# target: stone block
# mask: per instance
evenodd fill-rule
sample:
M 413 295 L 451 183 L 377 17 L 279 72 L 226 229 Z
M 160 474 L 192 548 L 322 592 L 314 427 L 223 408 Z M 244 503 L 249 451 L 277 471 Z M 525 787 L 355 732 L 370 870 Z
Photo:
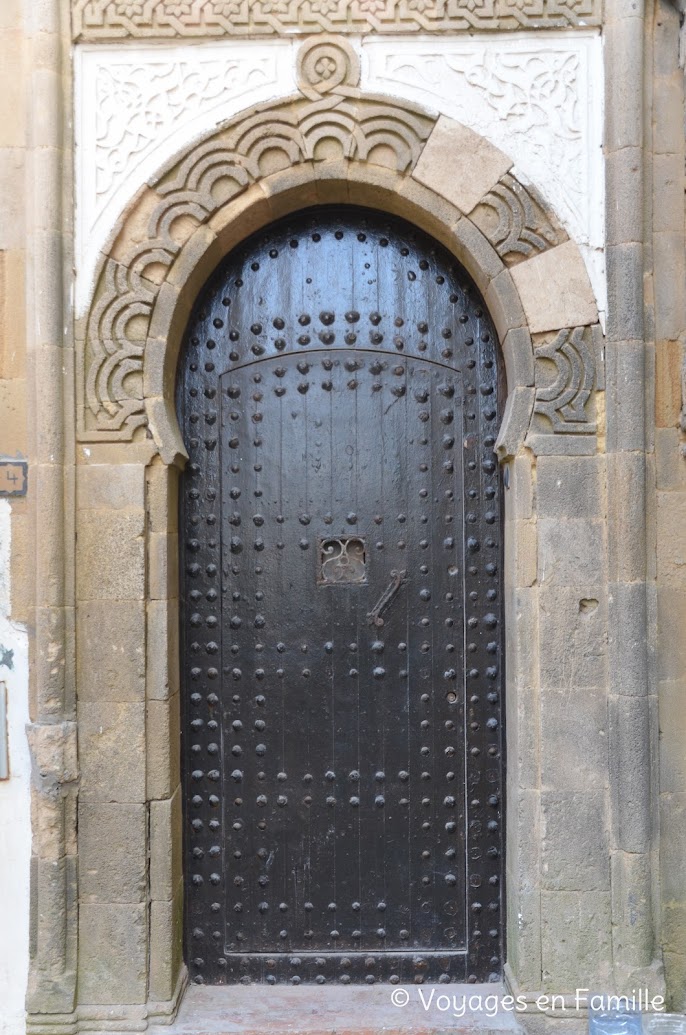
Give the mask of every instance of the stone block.
M 662 852 L 661 875 L 661 889 L 663 901 L 679 903 L 686 912 L 686 897 L 684 893 L 686 886 L 686 792 L 675 794 L 660 794 L 660 837 Z M 678 944 L 672 935 L 671 949 L 686 953 L 686 931 Z
M 159 395 L 145 399 L 145 407 L 153 440 L 161 458 L 165 464 L 174 465 L 181 465 L 189 458 L 181 435 L 177 418 L 171 398 Z
M 28 437 L 26 380 L 17 378 L 10 380 L 0 379 L 0 411 L 3 423 L 0 441 L 0 450 L 4 456 L 28 456 Z
M 395 189 L 397 193 L 394 200 L 389 199 L 385 208 L 391 208 L 399 215 L 415 223 L 442 243 L 465 264 L 477 281 L 483 283 L 487 276 L 486 267 L 490 264 L 478 240 L 471 241 L 475 251 L 473 256 L 464 244 L 464 233 L 463 220 L 458 209 L 443 197 L 428 189 L 410 176 L 403 176 Z
M 643 263 L 643 246 L 639 243 L 609 245 L 606 251 L 607 287 L 608 285 L 606 335 L 608 339 L 618 342 L 639 341 L 643 339 L 644 326 Z
M 41 103 L 33 105 L 31 111 L 31 141 L 35 147 L 50 148 L 60 151 L 64 144 L 63 131 L 66 116 L 63 99 L 65 92 L 61 74 L 51 68 L 49 62 L 45 62 L 44 68 L 39 66 L 32 69 L 32 88 L 35 97 L 41 97 Z
M 150 895 L 153 900 L 171 900 L 175 890 L 182 877 L 182 818 L 181 789 L 179 785 L 170 799 L 150 801 Z
M 84 802 L 105 802 L 140 803 L 145 801 L 145 705 L 138 703 L 80 702 L 79 707 L 79 757 L 81 772 L 80 799 Z
M 686 586 L 679 588 L 664 587 L 659 584 L 657 592 L 658 639 L 657 660 L 657 675 L 659 680 L 678 680 L 684 676 L 684 655 L 686 651 L 684 640 L 684 631 L 686 627 Z
M 501 346 L 505 361 L 507 385 L 511 389 L 520 386 L 530 387 L 534 385 L 534 353 L 530 334 L 527 328 L 520 327 L 509 330 Z
M 566 791 L 575 792 L 597 791 L 606 788 L 609 780 L 608 757 L 607 696 L 605 689 L 579 689 L 566 681 L 562 688 L 543 687 L 540 694 L 540 776 L 542 788 L 557 793 Z M 550 655 L 547 659 L 549 667 L 552 660 Z
M 72 360 L 65 357 L 65 350 L 58 346 L 38 346 L 33 351 L 32 363 L 36 374 L 35 391 L 29 391 L 29 415 L 49 411 L 53 404 L 52 399 L 53 387 L 56 381 L 63 381 L 65 393 L 70 390 L 69 375 L 65 370 Z M 47 466 L 53 465 L 55 457 L 62 454 L 65 444 L 65 428 L 63 423 L 59 421 L 36 420 L 30 415 L 33 439 L 34 464 L 39 462 Z M 73 472 L 68 473 L 73 478 Z
M 81 510 L 91 509 L 112 511 L 133 509 L 142 510 L 145 505 L 145 471 L 142 466 L 134 464 L 83 464 L 76 467 L 76 494 L 77 508 Z
M 80 701 L 143 701 L 145 694 L 145 643 L 144 604 L 142 600 L 106 601 L 91 600 L 78 605 L 77 611 L 77 673 Z
M 495 451 L 501 462 L 517 455 L 520 451 L 524 442 L 531 420 L 535 398 L 535 390 L 531 388 L 516 388 L 509 393 L 507 398 L 502 422 L 495 446 Z
M 506 930 L 508 963 L 521 988 L 538 990 L 541 986 L 541 948 L 540 927 L 541 921 L 540 892 L 537 888 L 530 891 L 523 891 L 518 889 L 514 878 L 508 880 L 508 887 L 513 889 L 507 895 L 508 913 L 508 921 Z
M 533 516 L 533 500 L 534 496 L 532 462 L 529 455 L 516 457 L 511 461 L 509 486 L 505 496 L 506 518 L 514 520 L 530 520 Z
M 527 315 L 523 307 L 522 302 L 510 270 L 505 269 L 490 282 L 484 294 L 484 298 L 490 315 L 496 327 L 500 341 L 504 342 L 507 338 L 509 332 L 518 329 L 527 330 Z M 529 380 L 529 376 L 525 376 L 523 380 Z M 510 376 L 515 376 L 513 371 Z
M 43 278 L 61 276 L 63 267 L 62 263 L 65 244 L 64 234 L 57 230 L 35 230 L 31 231 L 31 249 L 33 266 L 37 270 L 41 270 Z M 51 292 L 51 305 L 41 305 L 40 318 L 32 325 L 36 338 L 35 345 L 39 348 L 62 348 L 64 336 L 64 322 L 67 318 L 63 309 L 61 293 L 57 291 Z M 69 374 L 66 365 L 60 369 L 60 376 L 64 377 Z
M 10 607 L 8 616 L 14 621 L 25 624 L 30 621 L 34 602 L 34 587 L 31 579 L 26 574 L 30 572 L 35 554 L 33 518 L 19 506 L 21 500 L 17 499 L 12 504 L 11 570 L 10 581 Z
M 2 211 L 0 215 L 0 250 L 22 250 L 25 244 L 24 189 L 25 171 L 25 150 L 19 147 L 13 148 L 0 148 L 0 195 L 3 199 Z
M 643 152 L 639 146 L 608 153 L 606 157 L 606 228 L 608 245 L 616 245 L 625 242 L 640 242 L 643 238 L 643 212 L 641 202 L 643 183 Z
M 164 600 L 177 597 L 179 590 L 178 551 L 178 534 L 151 533 L 149 537 L 149 572 L 148 579 L 150 600 Z
M 647 655 L 647 631 L 648 599 L 645 582 L 625 583 L 610 582 L 608 590 L 608 638 L 609 684 L 613 693 L 626 696 L 643 696 L 646 692 L 648 676 Z
M 296 206 L 305 208 L 320 203 L 317 188 L 315 166 L 324 163 L 328 160 L 336 160 L 342 158 L 342 146 L 330 137 L 319 141 L 314 146 L 314 153 L 309 156 L 313 161 L 307 160 L 281 167 L 281 161 L 277 158 L 274 167 L 270 168 L 268 159 L 265 167 L 261 168 L 262 175 L 259 183 L 269 202 L 272 220 L 278 219 L 293 211 L 295 199 Z
M 605 67 L 612 70 L 612 75 L 608 77 L 606 93 L 606 112 L 605 147 L 608 152 L 634 147 L 641 147 L 643 143 L 643 125 L 640 87 L 636 82 L 635 68 L 640 66 L 643 60 L 643 42 L 644 24 L 642 18 L 617 18 L 605 35 Z
M 508 621 L 506 625 L 506 647 L 508 687 L 512 681 L 513 688 L 537 687 L 539 683 L 539 596 L 537 587 L 527 588 L 514 587 L 507 592 Z
M 145 592 L 145 570 L 144 541 L 145 515 L 144 510 L 111 511 L 103 509 L 82 511 L 78 521 L 78 532 L 76 556 L 76 598 L 81 601 L 97 600 L 143 599 Z
M 510 271 L 521 300 L 531 333 L 535 333 L 596 323 L 598 318 L 596 303 L 582 256 L 576 244 L 570 240 L 517 264 Z
M 161 201 L 161 196 L 149 187 L 144 187 L 130 206 L 124 217 L 120 222 L 121 228 L 109 249 L 110 256 L 117 262 L 127 262 L 127 256 L 131 249 L 148 241 L 156 236 L 155 228 L 157 223 L 156 211 Z
M 507 705 L 508 724 L 507 731 L 508 752 L 518 790 L 538 790 L 540 783 L 540 738 L 539 711 L 540 689 L 534 684 L 522 684 L 516 688 L 508 686 L 509 694 Z
M 62 538 L 57 532 L 64 518 L 64 469 L 57 465 L 35 464 L 29 476 L 33 494 L 41 501 L 42 523 L 42 534 L 36 537 L 35 576 L 40 595 L 37 602 L 42 605 L 59 608 L 64 605 L 65 574 L 64 569 L 64 543 Z
M 644 537 L 636 534 L 636 529 L 641 527 L 644 520 L 646 472 L 646 457 L 642 451 L 622 451 L 608 454 L 606 459 L 607 479 L 607 503 L 608 527 L 612 530 L 608 540 L 608 569 L 613 582 L 636 582 L 645 580 L 646 566 L 646 543 Z
M 542 432 L 538 433 L 529 433 L 525 440 L 525 447 L 536 456 L 594 456 L 597 452 L 597 440 L 595 434 L 554 434 Z
M 145 804 L 91 804 L 80 802 L 78 812 L 79 850 L 79 892 L 82 903 L 143 903 L 147 892 L 147 862 L 146 849 L 147 817 Z
M 508 791 L 507 803 L 509 831 L 507 867 L 512 877 L 512 886 L 520 893 L 537 890 L 540 877 L 541 823 L 541 811 L 540 792 L 536 789 L 524 789 L 518 787 L 511 782 Z
M 25 308 L 25 256 L 23 250 L 15 249 L 8 251 L 0 251 L 0 377 L 9 380 L 26 376 L 25 334 L 26 313 Z
M 686 493 L 658 492 L 656 516 L 657 524 L 657 570 L 658 582 L 661 587 L 679 589 L 686 585 Z
M 177 600 L 150 600 L 147 607 L 147 695 L 150 699 L 165 700 L 178 691 L 179 687 L 179 617 Z
M 179 471 L 159 462 L 150 466 L 147 473 L 147 506 L 151 532 L 158 533 L 178 533 L 178 495 Z
M 655 435 L 656 486 L 658 490 L 665 490 L 678 491 L 686 493 L 686 464 L 681 453 L 683 438 L 677 427 L 656 427 Z
M 615 850 L 611 854 L 612 907 L 613 917 L 613 946 L 616 970 L 620 974 L 638 970 L 647 966 L 654 958 L 654 946 L 655 929 L 652 916 L 651 887 L 651 859 L 649 853 L 636 853 Z
M 183 932 L 183 887 L 179 884 L 171 901 L 152 901 L 150 907 L 150 958 L 149 997 L 151 1001 L 168 1002 L 173 996 L 183 962 L 182 952 Z
M 571 791 L 541 791 L 541 887 L 546 891 L 608 892 L 610 885 L 609 856 L 609 836 L 607 810 L 607 794 L 604 788 L 599 790 Z
M 42 650 L 36 651 L 33 661 L 33 677 L 37 691 L 37 708 L 41 715 L 52 721 L 59 721 L 64 714 L 65 700 L 65 671 L 66 667 L 65 646 L 67 608 L 53 606 L 39 607 L 34 610 L 35 632 L 35 642 L 42 645 Z
M 174 319 L 184 325 L 186 317 L 209 276 L 225 255 L 213 231 L 206 225 L 200 225 L 182 247 L 169 272 L 168 277 L 163 289 L 169 286 L 178 286 L 180 307 L 174 309 Z M 160 321 L 156 304 L 150 330 L 151 336 L 158 338 L 163 327 L 167 336 L 171 322 L 167 313 Z
M 613 694 L 608 699 L 608 734 L 611 785 L 613 792 L 612 811 L 613 843 L 623 852 L 641 854 L 649 850 L 651 835 L 649 809 L 646 805 L 650 795 L 651 776 L 649 703 L 646 696 L 618 696 Z
M 679 339 L 686 327 L 686 299 L 684 237 L 683 229 L 653 233 L 653 251 L 654 273 L 653 281 L 655 296 L 655 321 L 654 332 L 656 341 Z
M 216 234 L 221 250 L 226 254 L 249 235 L 263 228 L 270 220 L 270 211 L 268 199 L 260 186 L 256 184 L 217 209 L 207 222 L 208 227 Z
M 677 953 L 686 960 L 686 907 L 680 894 L 678 899 L 671 899 L 664 903 L 663 914 L 663 942 L 666 951 Z
M 444 116 L 440 116 L 423 150 L 412 174 L 414 178 L 445 198 L 466 214 L 476 207 L 481 199 L 513 165 L 512 160 L 477 133 L 463 125 Z
M 683 178 L 684 160 L 683 153 L 654 154 L 653 163 L 653 232 L 673 231 L 680 226 L 680 222 L 683 218 Z
M 604 522 L 574 518 L 562 521 L 550 518 L 538 520 L 539 547 L 538 560 L 538 578 L 542 587 L 546 582 L 558 588 L 564 586 L 583 588 L 588 585 L 596 586 L 607 570 Z
M 147 925 L 147 909 L 146 905 L 82 903 L 79 913 L 79 935 L 78 976 L 79 1002 L 83 1005 L 129 1005 L 145 1003 L 148 948 Z
M 457 247 L 453 243 L 452 248 L 459 260 L 469 269 L 481 293 L 485 294 L 491 281 L 503 271 L 505 266 L 495 250 L 488 240 L 469 218 L 462 217 L 453 229 L 453 234 Z M 509 387 L 514 387 L 517 382 L 508 380 Z
M 526 588 L 533 586 L 537 578 L 537 526 L 535 521 L 505 521 L 504 534 L 506 566 L 511 574 L 515 587 Z
M 660 790 L 662 794 L 675 793 L 686 793 L 686 678 L 675 680 L 665 680 L 659 683 L 659 713 L 660 747 L 659 759 L 660 773 Z M 686 660 L 683 656 L 685 652 L 682 647 L 682 673 L 686 668 Z M 684 878 L 684 886 L 686 890 L 686 872 Z
M 569 518 L 598 519 L 605 514 L 604 473 L 604 459 L 598 456 L 586 457 L 540 456 L 537 462 L 537 482 L 536 487 L 537 511 L 539 518 L 551 518 L 560 519 Z
M 539 656 L 540 686 L 575 693 L 604 688 L 607 681 L 607 611 L 605 586 L 597 582 L 587 582 L 582 589 L 559 585 L 555 582 L 548 582 L 539 588 L 539 633 L 540 641 Z
M 612 987 L 611 905 L 609 893 L 596 890 L 585 892 L 546 891 L 541 891 L 541 933 L 544 987 L 557 992 L 581 987 L 600 988 Z
M 681 371 L 683 359 L 683 350 L 681 342 L 666 342 L 656 342 L 655 351 L 655 422 L 658 427 L 669 427 L 676 431 L 681 415 Z M 680 457 L 682 471 L 684 467 L 682 457 Z
M 149 800 L 169 798 L 180 779 L 180 708 L 179 695 L 177 694 L 165 701 L 150 700 L 147 705 L 147 795 Z
M 657 157 L 661 155 L 673 155 L 680 158 L 683 167 L 684 133 L 683 129 L 684 107 L 683 77 L 679 78 L 678 71 L 676 75 L 666 76 L 655 76 L 652 81 L 652 116 L 653 144 Z M 683 194 L 683 181 L 680 188 Z
M 23 9 L 21 5 L 21 0 L 6 0 L 0 10 L 0 29 L 3 33 L 9 31 L 10 36 L 14 30 L 22 24 L 22 15 Z
M 673 953 L 666 950 L 663 953 L 664 968 L 668 995 L 667 1002 L 667 1009 L 679 1013 L 686 1013 L 686 954 Z M 680 918 L 684 930 L 686 930 L 686 915 Z

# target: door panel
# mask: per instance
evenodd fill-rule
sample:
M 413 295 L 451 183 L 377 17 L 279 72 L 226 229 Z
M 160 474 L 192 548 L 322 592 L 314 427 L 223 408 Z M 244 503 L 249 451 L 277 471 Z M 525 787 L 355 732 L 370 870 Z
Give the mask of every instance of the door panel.
M 226 259 L 203 291 L 190 320 L 178 380 L 177 404 L 190 458 L 181 493 L 187 961 L 196 982 L 273 981 L 482 980 L 499 975 L 502 959 L 502 672 L 499 479 L 493 449 L 498 420 L 498 360 L 494 330 L 476 290 L 452 258 L 422 233 L 398 221 L 358 209 L 314 209 L 258 235 Z

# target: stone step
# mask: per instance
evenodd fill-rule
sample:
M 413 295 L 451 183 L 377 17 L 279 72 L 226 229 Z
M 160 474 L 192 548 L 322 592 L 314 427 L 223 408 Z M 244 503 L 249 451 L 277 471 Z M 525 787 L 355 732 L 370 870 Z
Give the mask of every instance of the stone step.
M 475 985 L 453 985 L 363 986 L 344 987 L 243 985 L 218 987 L 192 986 L 187 990 L 176 1019 L 171 1025 L 156 1025 L 148 1029 L 149 1035 L 304 1035 L 454 1035 L 524 1035 L 524 1029 L 515 1013 L 496 1007 L 494 1001 L 507 993 L 499 984 Z

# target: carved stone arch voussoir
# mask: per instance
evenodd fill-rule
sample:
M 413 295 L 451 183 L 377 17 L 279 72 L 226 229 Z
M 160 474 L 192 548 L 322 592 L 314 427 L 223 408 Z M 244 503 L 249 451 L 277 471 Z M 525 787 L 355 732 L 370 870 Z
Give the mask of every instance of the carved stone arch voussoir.
M 437 237 L 469 271 L 483 295 L 496 325 L 504 352 L 509 398 L 497 448 L 502 459 L 519 450 L 534 418 L 550 425 L 535 432 L 595 431 L 586 409 L 597 382 L 595 368 L 579 370 L 578 357 L 592 363 L 594 350 L 574 345 L 585 340 L 572 330 L 597 323 L 597 312 L 578 247 L 566 237 L 540 197 L 515 177 L 508 157 L 466 127 L 391 98 L 359 95 L 359 65 L 348 42 L 335 36 L 310 42 L 298 67 L 301 96 L 248 111 L 193 145 L 161 171 L 155 182 L 140 192 L 119 225 L 101 265 L 79 365 L 82 396 L 78 434 L 83 441 L 128 440 L 151 434 L 167 463 L 184 456 L 173 404 L 175 367 L 183 327 L 198 290 L 219 260 L 238 242 L 278 217 L 309 205 L 330 202 L 365 204 L 403 216 Z M 571 329 L 568 349 L 544 343 L 542 361 L 566 363 L 572 374 L 545 380 L 539 400 L 532 333 Z M 558 386 L 565 399 L 558 407 L 554 396 Z M 467 155 L 470 176 L 460 175 Z M 556 287 L 562 300 L 556 313 Z

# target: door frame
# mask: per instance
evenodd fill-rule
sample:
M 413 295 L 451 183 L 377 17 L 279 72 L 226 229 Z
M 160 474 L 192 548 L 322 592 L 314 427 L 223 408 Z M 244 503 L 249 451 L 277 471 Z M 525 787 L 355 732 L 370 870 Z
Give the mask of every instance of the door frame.
M 541 982 L 541 860 L 537 834 L 541 823 L 541 732 L 536 720 L 540 704 L 539 613 L 536 580 L 537 514 L 531 474 L 535 456 L 558 456 L 578 469 L 597 451 L 596 422 L 603 386 L 597 310 L 579 248 L 562 233 L 539 253 L 512 256 L 479 215 L 495 183 L 512 167 L 509 159 L 481 137 L 469 200 L 457 196 L 449 159 L 477 135 L 452 121 L 390 98 L 318 94 L 317 102 L 305 90 L 303 97 L 250 111 L 179 155 L 123 214 L 103 262 L 89 316 L 77 330 L 79 448 L 77 470 L 76 634 L 79 645 L 76 713 L 71 699 L 51 711 L 51 721 L 32 737 L 33 760 L 44 782 L 35 792 L 34 884 L 41 903 L 36 912 L 29 1009 L 39 1022 L 44 1013 L 75 1017 L 75 987 L 90 1020 L 109 1018 L 115 1005 L 122 1024 L 174 1013 L 186 979 L 180 951 L 180 838 L 178 676 L 178 473 L 186 460 L 174 411 L 173 388 L 181 335 L 196 292 L 220 259 L 249 234 L 277 218 L 313 203 L 354 203 L 401 216 L 437 238 L 466 269 L 481 290 L 501 340 L 508 384 L 507 404 L 496 451 L 505 466 L 505 620 L 507 632 L 508 870 L 508 973 L 512 986 L 535 993 Z M 75 864 L 99 841 L 121 846 L 122 806 L 136 834 L 120 868 L 137 870 L 115 903 Z M 107 701 L 98 696 L 98 656 L 88 649 L 87 604 L 108 617 L 109 641 L 123 645 L 139 663 L 126 687 L 114 678 Z M 236 169 L 236 193 L 207 185 L 215 154 Z M 629 758 L 611 774 L 612 788 L 627 778 L 649 781 L 649 767 Z M 650 871 L 644 870 L 641 900 L 640 930 L 650 933 Z M 582 383 L 569 380 L 563 358 L 572 355 Z M 342 150 L 316 152 L 323 139 L 342 143 Z M 560 400 L 571 390 L 576 420 Z M 557 387 L 545 375 L 552 366 L 559 374 Z M 57 799 L 50 789 L 55 784 L 66 789 Z M 598 963 L 596 983 L 607 977 Z

